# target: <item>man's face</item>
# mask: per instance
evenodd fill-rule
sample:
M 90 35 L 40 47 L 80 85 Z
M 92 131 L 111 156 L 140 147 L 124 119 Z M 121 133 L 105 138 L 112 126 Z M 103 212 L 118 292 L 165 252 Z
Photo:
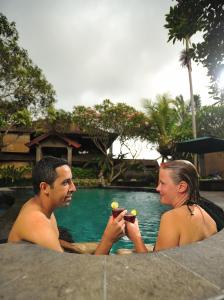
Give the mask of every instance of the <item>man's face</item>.
M 56 179 L 50 188 L 49 193 L 49 195 L 53 202 L 55 207 L 60 207 L 67 206 L 70 204 L 72 197 L 72 193 L 76 191 L 76 188 L 72 180 L 72 175 L 70 167 L 66 165 L 64 165 L 57 168 L 56 169 L 57 177 Z
M 176 185 L 173 181 L 171 175 L 171 170 L 161 168 L 159 172 L 159 180 L 158 185 L 156 189 L 160 194 L 160 202 L 164 204 L 172 205 L 172 203 L 174 203 L 178 196 L 178 189 L 179 185 Z

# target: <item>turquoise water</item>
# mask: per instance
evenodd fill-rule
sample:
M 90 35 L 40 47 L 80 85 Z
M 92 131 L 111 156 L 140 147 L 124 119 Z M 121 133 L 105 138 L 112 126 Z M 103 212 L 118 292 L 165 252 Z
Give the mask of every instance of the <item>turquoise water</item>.
M 155 193 L 144 192 L 140 191 L 131 191 L 115 189 L 85 189 L 78 189 L 73 195 L 73 199 L 69 207 L 57 209 L 55 213 L 57 219 L 58 225 L 67 228 L 75 242 L 94 242 L 100 240 L 110 215 L 111 215 L 111 209 L 110 205 L 113 199 L 119 202 L 120 207 L 125 207 L 128 211 L 134 208 L 138 210 L 138 220 L 144 242 L 147 243 L 154 244 L 157 236 L 160 219 L 161 214 L 168 209 L 168 207 L 161 205 L 159 201 L 159 195 Z M 133 248 L 133 245 L 127 237 L 124 237 L 116 243 L 115 243 L 111 251 L 113 253 L 119 248 Z

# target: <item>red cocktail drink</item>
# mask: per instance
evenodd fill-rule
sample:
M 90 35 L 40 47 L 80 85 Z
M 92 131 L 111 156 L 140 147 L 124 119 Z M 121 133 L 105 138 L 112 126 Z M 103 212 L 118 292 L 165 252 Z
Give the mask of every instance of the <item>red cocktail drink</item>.
M 124 220 L 129 222 L 134 223 L 135 221 L 136 216 L 130 213 L 126 213 L 124 217 Z
M 125 208 L 114 208 L 116 209 L 112 209 L 112 214 L 115 219 L 119 214 L 125 210 Z

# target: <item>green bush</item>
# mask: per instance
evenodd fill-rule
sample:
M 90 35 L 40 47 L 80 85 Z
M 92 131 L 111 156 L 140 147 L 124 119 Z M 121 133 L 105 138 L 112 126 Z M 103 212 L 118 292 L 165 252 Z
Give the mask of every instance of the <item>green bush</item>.
M 11 185 L 12 184 L 17 183 L 25 179 L 26 175 L 30 174 L 31 172 L 31 167 L 29 166 L 16 167 L 12 165 L 8 165 L 10 166 L 5 166 L 0 168 L 0 180 L 2 185 L 7 184 Z
M 78 179 L 94 179 L 98 178 L 97 173 L 95 169 L 88 168 L 72 167 L 72 173 L 73 177 L 75 180 Z
M 76 179 L 75 178 L 74 183 L 76 186 L 93 187 L 97 187 L 101 185 L 101 183 L 99 179 Z

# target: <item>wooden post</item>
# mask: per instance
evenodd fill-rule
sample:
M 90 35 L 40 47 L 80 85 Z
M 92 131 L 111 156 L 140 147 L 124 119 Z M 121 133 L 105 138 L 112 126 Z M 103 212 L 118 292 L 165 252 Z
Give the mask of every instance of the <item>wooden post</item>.
M 67 160 L 70 166 L 72 166 L 72 147 L 71 146 L 69 147 L 68 145 L 67 150 Z
M 42 148 L 39 144 L 36 148 L 36 162 L 38 162 L 42 157 Z

